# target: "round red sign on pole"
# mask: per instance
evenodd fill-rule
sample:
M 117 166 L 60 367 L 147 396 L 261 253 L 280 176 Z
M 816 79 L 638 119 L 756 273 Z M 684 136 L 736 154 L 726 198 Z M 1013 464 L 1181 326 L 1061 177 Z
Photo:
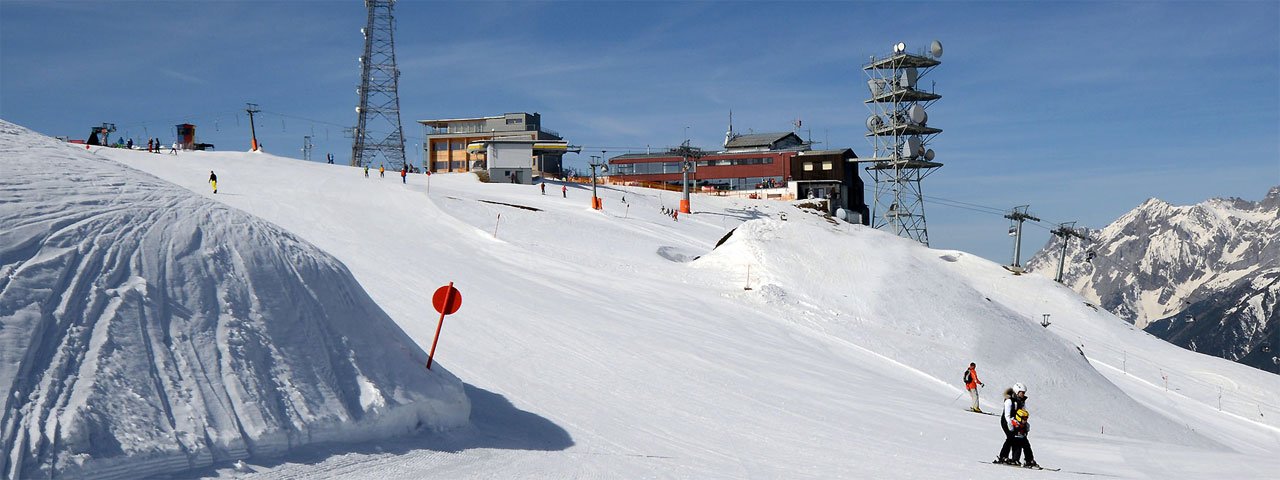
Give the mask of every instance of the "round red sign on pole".
M 440 313 L 444 315 L 449 315 L 457 312 L 460 307 L 462 301 L 460 292 L 451 285 L 442 286 L 434 292 L 432 301 L 435 309 Z

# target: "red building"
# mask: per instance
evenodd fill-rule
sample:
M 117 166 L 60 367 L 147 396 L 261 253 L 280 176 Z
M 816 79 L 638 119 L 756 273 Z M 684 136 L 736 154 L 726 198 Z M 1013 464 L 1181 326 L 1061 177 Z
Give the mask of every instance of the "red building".
M 851 149 L 815 151 L 794 132 L 739 135 L 728 134 L 723 151 L 703 154 L 695 160 L 689 177 L 697 189 L 713 188 L 721 190 L 785 189 L 791 198 L 814 198 L 831 199 L 831 211 L 840 208 L 860 215 L 858 223 L 866 224 L 869 218 L 863 192 L 863 183 L 853 162 L 856 156 Z M 682 158 L 678 153 L 669 151 L 660 153 L 626 154 L 609 159 L 609 175 L 612 182 L 643 182 L 679 185 L 682 180 Z

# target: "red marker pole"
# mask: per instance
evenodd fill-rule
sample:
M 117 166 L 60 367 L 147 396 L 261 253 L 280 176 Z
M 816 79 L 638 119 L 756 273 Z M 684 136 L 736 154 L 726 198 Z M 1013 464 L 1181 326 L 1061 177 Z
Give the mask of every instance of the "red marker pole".
M 461 302 L 461 293 L 454 287 L 451 281 L 447 286 L 443 286 L 436 290 L 433 296 L 433 305 L 441 314 L 429 354 L 427 365 L 427 369 L 430 370 L 433 363 L 433 359 L 445 316 L 454 313 L 459 309 Z

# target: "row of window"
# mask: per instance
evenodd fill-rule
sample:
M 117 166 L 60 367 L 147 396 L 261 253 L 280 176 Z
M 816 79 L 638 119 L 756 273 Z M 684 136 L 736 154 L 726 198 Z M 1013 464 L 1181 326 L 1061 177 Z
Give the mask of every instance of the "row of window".
M 729 166 L 750 165 L 773 164 L 774 157 L 755 157 L 753 158 L 725 159 L 701 160 L 696 162 L 697 166 Z
M 682 172 L 681 162 L 675 162 L 618 163 L 610 165 L 611 173 L 619 175 L 666 174 L 677 174 Z M 697 167 L 758 165 L 773 164 L 774 157 L 755 157 L 751 158 L 704 160 L 695 162 Z
M 802 171 L 814 171 L 815 167 L 818 162 L 802 162 Z M 820 167 L 821 165 L 821 170 L 832 170 L 834 165 L 833 161 L 822 161 Z

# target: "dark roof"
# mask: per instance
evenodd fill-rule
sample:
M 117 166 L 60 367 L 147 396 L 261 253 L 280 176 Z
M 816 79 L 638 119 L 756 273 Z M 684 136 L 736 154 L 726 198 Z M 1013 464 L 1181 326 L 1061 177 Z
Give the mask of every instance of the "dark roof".
M 857 158 L 855 153 L 850 148 L 843 148 L 845 149 L 822 150 L 813 150 L 801 152 L 797 155 L 804 156 L 840 155 L 846 155 L 851 158 Z
M 725 144 L 725 148 L 769 147 L 789 136 L 794 136 L 798 142 L 803 143 L 803 140 L 792 132 L 780 132 L 776 133 L 764 133 L 735 135 Z

